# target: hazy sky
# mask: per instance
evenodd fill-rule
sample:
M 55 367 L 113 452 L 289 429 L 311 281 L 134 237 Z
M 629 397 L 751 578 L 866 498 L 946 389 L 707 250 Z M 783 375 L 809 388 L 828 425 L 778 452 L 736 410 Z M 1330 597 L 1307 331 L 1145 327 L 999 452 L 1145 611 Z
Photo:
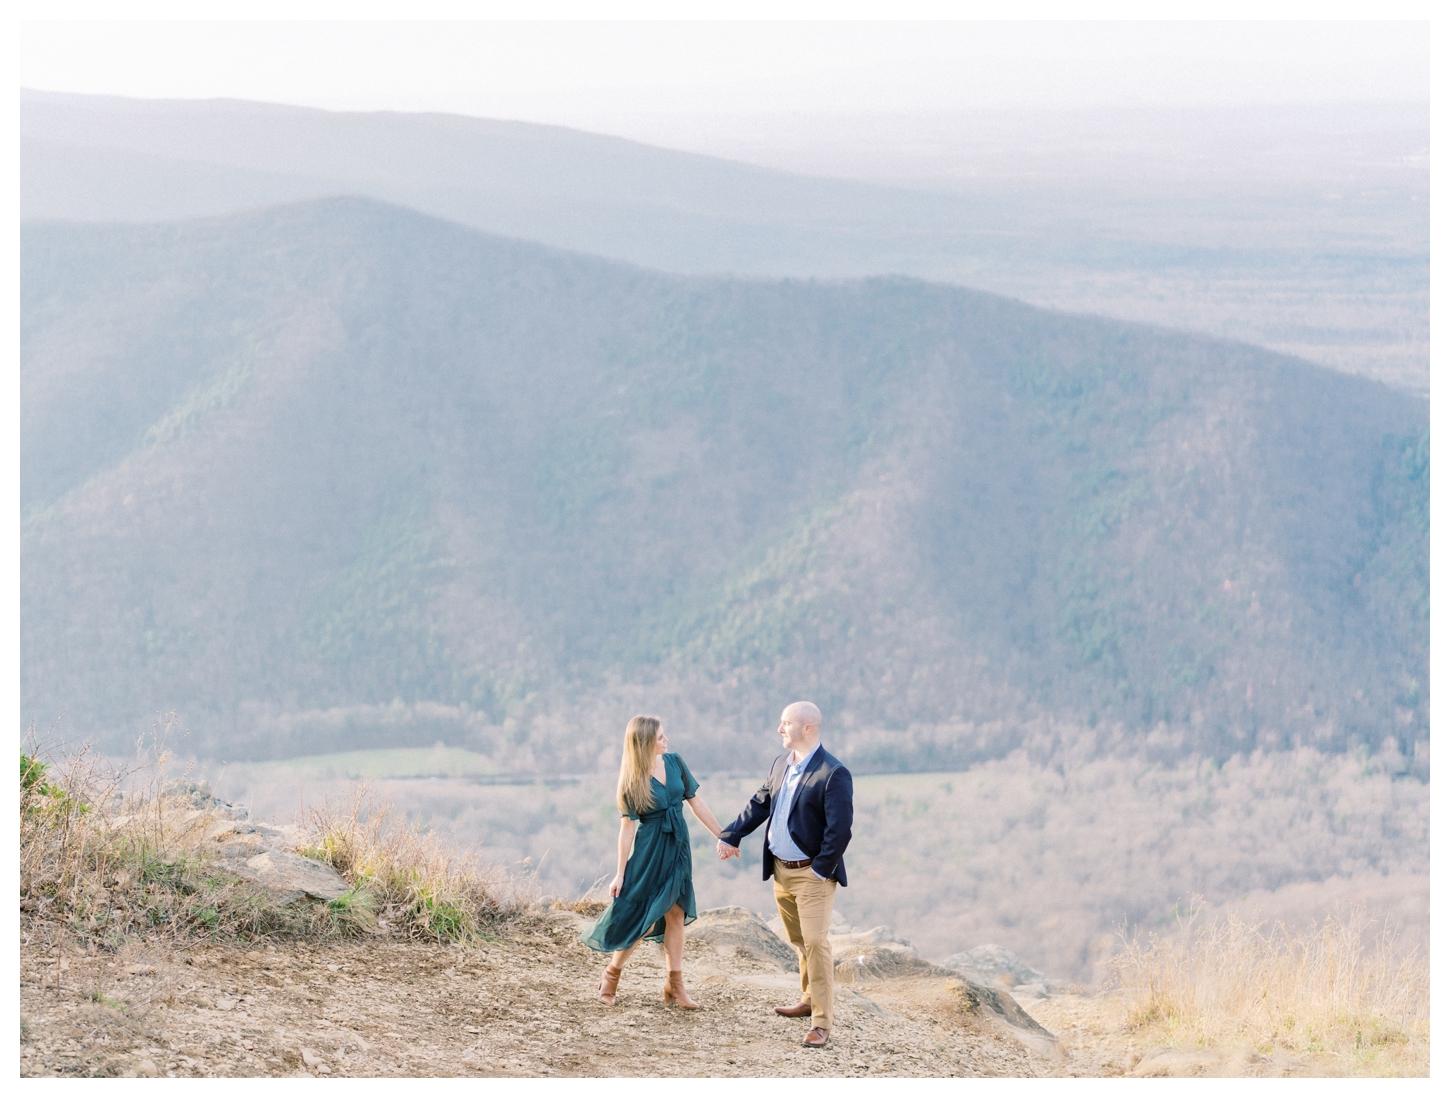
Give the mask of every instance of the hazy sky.
M 241 97 L 336 108 L 431 109 L 610 129 L 610 120 L 643 113 L 724 114 L 788 111 L 839 113 L 1104 106 L 1186 106 L 1429 98 L 1429 36 L 1427 23 L 1284 22 L 1174 23 L 1096 22 L 684 22 L 404 23 L 376 22 L 23 22 L 17 66 L 22 87 L 152 97 Z

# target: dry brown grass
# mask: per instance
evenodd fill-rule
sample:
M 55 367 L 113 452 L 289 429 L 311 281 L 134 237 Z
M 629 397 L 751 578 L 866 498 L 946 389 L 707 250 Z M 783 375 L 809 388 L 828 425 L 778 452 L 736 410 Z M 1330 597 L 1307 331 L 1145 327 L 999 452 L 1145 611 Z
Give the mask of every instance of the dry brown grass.
M 481 864 L 476 858 L 453 848 L 436 834 L 409 820 L 387 803 L 376 804 L 367 784 L 357 786 L 341 809 L 325 801 L 306 815 L 307 840 L 299 852 L 332 865 L 354 888 L 343 901 L 369 916 L 375 915 L 383 925 L 399 927 L 412 936 L 445 940 L 459 940 L 486 935 L 489 925 L 538 903 L 537 883 L 532 876 L 513 873 L 501 867 Z
M 212 815 L 166 795 L 172 756 L 165 745 L 176 721 L 164 717 L 139 747 L 134 764 L 118 768 L 83 747 L 73 751 L 43 743 L 31 729 L 21 756 L 20 837 L 20 911 L 43 923 L 116 948 L 136 936 L 195 935 L 249 938 L 299 929 L 297 914 L 276 909 L 261 890 L 219 867 L 203 846 Z
M 450 850 L 438 837 L 415 826 L 386 805 L 375 808 L 365 787 L 359 787 L 343 812 L 325 805 L 307 813 L 307 839 L 297 852 L 331 863 L 354 887 L 329 904 L 278 906 L 263 889 L 226 870 L 207 836 L 222 814 L 190 797 L 185 771 L 178 775 L 166 743 L 176 726 L 174 716 L 161 719 L 138 748 L 135 762 L 119 767 L 82 748 L 72 751 L 42 742 L 31 731 L 21 754 L 20 856 L 20 906 L 36 932 L 48 935 L 63 930 L 116 949 L 139 938 L 200 935 L 234 939 L 287 936 L 345 936 L 390 923 L 412 935 L 459 940 L 481 934 L 487 925 L 522 910 L 538 899 L 535 881 Z
M 1423 953 L 1398 951 L 1392 929 L 1356 908 L 1343 917 L 1329 917 L 1298 933 L 1280 923 L 1250 922 L 1229 914 L 1200 922 L 1190 912 L 1175 933 L 1128 941 L 1112 967 L 1130 1001 L 1130 1025 L 1164 1045 L 1211 1047 L 1252 1046 L 1260 1052 L 1300 1053 L 1340 1060 L 1344 1071 L 1356 1074 L 1420 1075 L 1428 1073 L 1429 965 Z
M 601 914 L 608 905 L 606 901 L 594 899 L 585 898 L 573 900 L 557 900 L 550 905 L 552 910 L 567 911 L 593 918 Z

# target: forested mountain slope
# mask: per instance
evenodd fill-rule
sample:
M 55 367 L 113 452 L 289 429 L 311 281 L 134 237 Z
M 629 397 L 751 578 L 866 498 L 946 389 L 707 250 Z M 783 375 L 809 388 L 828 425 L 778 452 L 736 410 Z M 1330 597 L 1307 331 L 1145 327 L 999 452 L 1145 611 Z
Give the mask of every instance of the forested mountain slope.
M 343 746 L 458 739 L 517 769 L 591 770 L 638 707 L 689 723 L 701 767 L 752 767 L 781 703 L 806 694 L 822 704 L 840 749 L 863 767 L 957 765 L 1072 731 L 1079 746 L 1219 754 L 1301 742 L 1334 749 L 1395 735 L 1406 748 L 1427 735 L 1427 409 L 1415 397 L 1245 345 L 1031 308 L 1005 298 L 898 278 L 835 283 L 682 278 L 497 237 L 367 199 L 326 199 L 216 219 L 152 225 L 30 224 L 22 234 L 22 682 L 24 714 L 118 746 L 159 709 L 180 708 L 199 750 L 228 759 L 309 753 Z

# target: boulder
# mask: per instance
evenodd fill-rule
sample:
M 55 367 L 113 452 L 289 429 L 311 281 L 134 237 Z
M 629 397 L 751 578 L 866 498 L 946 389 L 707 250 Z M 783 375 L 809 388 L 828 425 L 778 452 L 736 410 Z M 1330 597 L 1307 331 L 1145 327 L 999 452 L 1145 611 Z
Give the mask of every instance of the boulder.
M 1064 988 L 1062 983 L 1049 977 L 1025 963 L 1021 958 L 1001 946 L 989 944 L 952 955 L 942 962 L 943 967 L 956 971 L 970 980 L 983 985 L 1009 988 L 1017 998 L 1041 998 Z
M 295 828 L 280 828 L 234 819 L 222 819 L 214 822 L 207 833 L 207 838 L 218 844 L 216 852 L 218 856 L 228 859 L 249 859 L 263 852 L 292 853 L 300 838 Z
M 837 981 L 847 985 L 865 981 L 893 979 L 912 976 L 932 976 L 951 977 L 957 974 L 922 959 L 914 946 L 896 938 L 887 927 L 878 927 L 870 931 L 830 936 Z
M 836 955 L 846 955 L 855 950 L 867 949 L 885 946 L 907 952 L 914 956 L 919 956 L 916 947 L 906 940 L 895 935 L 890 927 L 880 926 L 864 931 L 848 925 L 833 923 L 828 936 Z
M 210 785 L 203 781 L 196 781 L 182 778 L 166 780 L 160 789 L 160 796 L 164 799 L 190 802 L 195 808 L 206 808 L 211 806 L 215 800 Z
M 891 928 L 882 925 L 864 931 L 847 923 L 836 914 L 831 923 L 829 938 L 835 962 L 836 980 L 847 985 L 865 981 L 883 980 L 914 976 L 955 977 L 955 973 L 941 968 L 921 958 L 915 946 L 896 935 Z M 778 918 L 772 925 L 782 937 L 786 931 Z
M 798 959 L 794 948 L 777 936 L 763 918 L 746 908 L 730 906 L 700 911 L 697 920 L 686 929 L 687 936 L 713 943 L 720 952 L 734 956 L 745 955 L 771 967 L 778 967 L 789 972 L 799 972 Z
M 246 818 L 247 810 L 214 796 L 209 783 L 181 778 L 167 780 L 161 787 L 159 797 L 175 806 L 187 807 L 233 818 Z
M 1041 1054 L 1060 1060 L 1066 1058 L 1066 1053 L 1057 1037 L 1030 1016 L 1005 989 L 990 987 L 959 977 L 961 995 L 968 1010 L 998 1024 L 1023 1046 Z
M 324 901 L 335 900 L 350 888 L 347 882 L 331 867 L 293 853 L 268 851 L 249 858 L 233 867 L 238 875 L 262 886 L 280 906 L 305 898 Z
M 1004 987 L 990 977 L 980 981 L 950 965 L 938 965 L 921 958 L 916 948 L 883 925 L 864 931 L 833 919 L 830 938 L 836 961 L 835 972 L 838 983 L 845 985 L 912 977 L 944 979 L 958 990 L 966 1010 L 1000 1028 L 1029 1050 L 1060 1060 L 1067 1056 L 1059 1040 L 1030 1016 Z M 988 947 L 964 956 L 995 963 L 1002 971 L 1013 973 L 1007 966 L 1015 962 L 1019 970 L 1046 980 L 1000 947 Z

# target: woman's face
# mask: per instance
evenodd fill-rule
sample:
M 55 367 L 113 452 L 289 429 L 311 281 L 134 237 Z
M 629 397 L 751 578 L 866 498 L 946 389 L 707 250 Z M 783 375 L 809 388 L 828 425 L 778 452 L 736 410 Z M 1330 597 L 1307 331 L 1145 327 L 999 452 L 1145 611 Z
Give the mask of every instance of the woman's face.
M 661 755 L 668 751 L 668 739 L 662 727 L 656 734 L 654 746 L 654 754 Z

